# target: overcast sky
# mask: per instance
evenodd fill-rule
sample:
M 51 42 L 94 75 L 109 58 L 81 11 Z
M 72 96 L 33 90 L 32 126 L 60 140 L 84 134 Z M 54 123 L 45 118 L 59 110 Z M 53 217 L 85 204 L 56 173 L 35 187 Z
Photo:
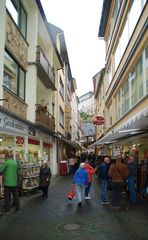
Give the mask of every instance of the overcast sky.
M 104 66 L 104 50 L 104 40 L 99 40 L 98 35 L 98 31 L 99 27 L 102 8 L 103 0 L 41 0 L 42 5 L 43 7 L 48 21 L 53 24 L 62 29 L 64 32 L 67 48 L 72 75 L 72 77 L 76 79 L 77 85 L 77 90 L 76 92 L 79 97 L 89 91 L 93 91 L 92 77 L 101 70 Z

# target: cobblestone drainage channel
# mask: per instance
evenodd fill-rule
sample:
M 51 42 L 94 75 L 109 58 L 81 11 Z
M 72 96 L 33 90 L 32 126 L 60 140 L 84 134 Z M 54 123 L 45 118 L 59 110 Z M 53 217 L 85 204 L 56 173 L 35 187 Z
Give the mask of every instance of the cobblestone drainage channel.
M 80 226 L 79 224 L 72 223 L 70 224 L 66 224 L 63 226 L 64 230 L 70 231 L 77 230 L 81 227 Z

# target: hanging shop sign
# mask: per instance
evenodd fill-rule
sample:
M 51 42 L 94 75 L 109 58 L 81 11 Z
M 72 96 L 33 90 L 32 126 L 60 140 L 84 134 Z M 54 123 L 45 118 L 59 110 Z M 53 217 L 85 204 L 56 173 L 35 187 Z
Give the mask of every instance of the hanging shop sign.
M 93 123 L 93 124 L 97 125 L 101 125 L 105 123 L 105 121 L 104 117 L 100 116 L 94 116 L 92 121 Z

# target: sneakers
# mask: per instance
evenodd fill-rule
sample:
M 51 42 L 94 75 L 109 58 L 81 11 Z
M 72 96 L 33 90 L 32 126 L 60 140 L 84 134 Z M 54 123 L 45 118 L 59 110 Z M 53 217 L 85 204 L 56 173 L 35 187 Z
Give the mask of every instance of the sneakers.
M 120 207 L 118 206 L 112 206 L 112 208 L 116 210 L 120 209 Z
M 89 196 L 85 196 L 85 199 L 91 199 L 91 197 Z
M 104 205 L 108 205 L 110 202 L 106 200 L 107 201 L 105 201 L 100 202 Z

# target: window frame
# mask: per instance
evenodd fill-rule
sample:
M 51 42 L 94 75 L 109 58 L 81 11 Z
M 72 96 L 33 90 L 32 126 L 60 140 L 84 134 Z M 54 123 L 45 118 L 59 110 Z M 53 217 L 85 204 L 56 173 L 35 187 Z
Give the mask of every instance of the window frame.
M 17 11 L 13 2 L 13 0 L 9 0 L 15 9 L 17 13 L 17 23 L 14 17 L 13 16 L 12 12 L 10 8 L 8 8 L 7 4 L 7 0 L 6 1 L 6 8 L 9 14 L 18 28 L 20 32 L 25 39 L 26 41 L 27 37 L 27 13 L 25 9 L 20 0 L 18 0 L 18 11 Z M 22 25 L 21 26 L 22 20 L 22 9 L 23 11 L 24 12 L 26 17 L 25 18 L 25 31 L 22 31 L 21 27 Z
M 8 86 L 4 84 L 4 78 L 5 66 L 8 66 L 4 64 L 6 63 L 4 63 L 3 78 L 3 86 L 7 89 L 13 94 L 23 101 L 25 102 L 26 92 L 26 73 L 23 69 L 19 64 L 7 50 L 5 49 L 6 54 L 9 55 L 9 56 L 12 60 L 17 66 L 17 72 L 16 87 L 16 92 L 12 91 Z M 24 98 L 20 97 L 20 72 L 21 70 L 24 74 Z M 4 54 L 4 59 L 5 57 L 5 52 Z

